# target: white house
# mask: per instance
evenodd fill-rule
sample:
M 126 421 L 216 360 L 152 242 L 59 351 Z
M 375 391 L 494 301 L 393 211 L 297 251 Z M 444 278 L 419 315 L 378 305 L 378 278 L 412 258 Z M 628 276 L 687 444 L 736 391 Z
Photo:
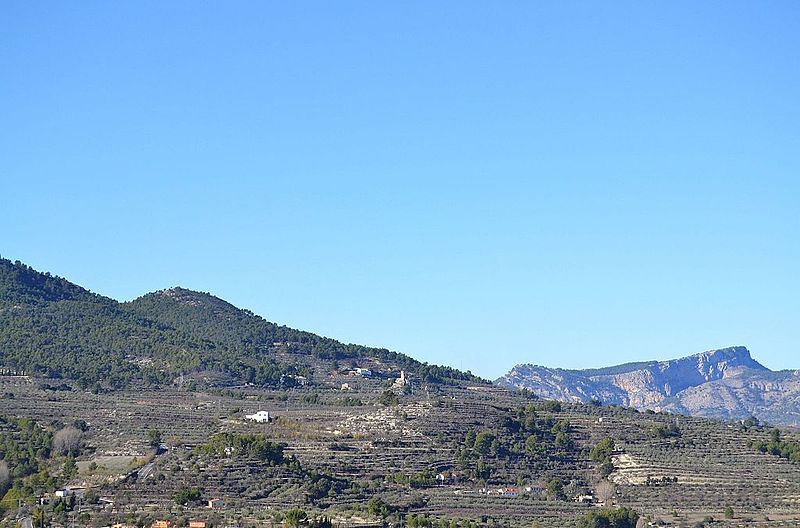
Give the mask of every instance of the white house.
M 55 497 L 60 498 L 64 498 L 74 496 L 81 499 L 85 496 L 86 488 L 77 486 L 67 487 L 59 489 L 55 491 Z
M 265 423 L 270 421 L 270 415 L 268 411 L 261 410 L 254 414 L 250 414 L 245 416 L 246 419 L 260 423 Z

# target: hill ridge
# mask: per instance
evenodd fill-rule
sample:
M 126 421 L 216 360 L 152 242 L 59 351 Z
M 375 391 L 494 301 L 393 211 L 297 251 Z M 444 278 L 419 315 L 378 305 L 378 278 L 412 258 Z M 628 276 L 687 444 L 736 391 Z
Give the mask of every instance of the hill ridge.
M 241 309 L 212 294 L 176 287 L 149 293 L 129 302 L 121 302 L 99 295 L 59 277 L 38 271 L 20 262 L 0 258 L 0 366 L 40 376 L 74 380 L 83 388 L 92 387 L 96 390 L 117 389 L 135 382 L 157 385 L 171 384 L 177 378 L 193 373 L 215 383 L 249 383 L 268 386 L 286 385 L 299 376 L 306 377 L 316 368 L 333 369 L 337 361 L 363 362 L 390 372 L 405 370 L 430 383 L 462 381 L 486 383 L 478 377 L 446 366 L 428 365 L 403 354 L 385 349 L 351 344 L 270 322 L 248 310 Z
M 701 416 L 731 419 L 745 418 L 752 415 L 776 423 L 797 424 L 798 398 L 800 391 L 800 379 L 791 376 L 787 377 L 769 369 L 754 359 L 746 347 L 738 345 L 714 349 L 670 360 L 637 362 L 601 368 L 585 369 L 561 369 L 528 364 L 518 364 L 505 375 L 495 381 L 499 385 L 511 388 L 525 388 L 542 397 L 560 400 L 585 402 L 596 400 L 606 403 L 659 411 L 663 410 Z M 775 377 L 783 377 L 781 388 L 777 389 Z

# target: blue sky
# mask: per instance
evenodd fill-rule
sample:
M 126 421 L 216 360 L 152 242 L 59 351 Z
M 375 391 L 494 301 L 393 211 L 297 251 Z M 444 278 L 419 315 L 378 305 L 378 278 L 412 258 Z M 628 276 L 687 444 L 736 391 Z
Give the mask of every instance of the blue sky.
M 0 10 L 0 243 L 0 254 L 58 274 L 120 301 L 174 285 L 208 291 L 272 320 L 347 341 L 390 348 L 494 378 L 520 362 L 579 368 L 652 358 L 664 359 L 740 343 L 771 368 L 798 368 L 800 200 L 800 5 L 796 2 L 458 2 L 5 2 Z

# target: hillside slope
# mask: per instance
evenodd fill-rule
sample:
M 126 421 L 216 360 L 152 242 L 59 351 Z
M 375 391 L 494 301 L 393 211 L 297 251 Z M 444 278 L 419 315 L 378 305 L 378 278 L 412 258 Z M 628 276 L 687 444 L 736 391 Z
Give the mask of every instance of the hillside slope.
M 669 361 L 656 361 L 626 364 L 602 369 L 569 370 L 529 365 L 518 365 L 495 382 L 502 386 L 528 389 L 542 397 L 566 401 L 583 401 L 599 400 L 604 403 L 635 407 L 639 409 L 665 410 L 706 417 L 737 419 L 753 416 L 775 423 L 789 425 L 800 423 L 800 377 L 793 371 L 773 372 L 754 360 L 745 347 L 738 346 L 705 352 Z
M 341 343 L 332 339 L 278 325 L 208 294 L 177 288 L 149 294 L 127 304 L 95 294 L 62 278 L 39 272 L 20 262 L 0 259 L 0 366 L 36 376 L 74 380 L 83 388 L 118 389 L 136 381 L 154 385 L 170 384 L 178 377 L 203 373 L 202 379 L 215 383 L 250 383 L 267 386 L 285 385 L 301 375 L 308 377 L 317 367 L 334 368 L 337 360 L 372 362 L 392 372 L 404 369 L 427 382 L 480 381 L 474 376 L 451 368 L 425 364 L 390 350 Z

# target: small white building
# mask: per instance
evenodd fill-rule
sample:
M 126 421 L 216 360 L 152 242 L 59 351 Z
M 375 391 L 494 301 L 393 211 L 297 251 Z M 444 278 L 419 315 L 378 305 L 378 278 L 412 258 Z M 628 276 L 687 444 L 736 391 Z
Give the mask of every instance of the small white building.
M 223 499 L 219 498 L 208 499 L 208 508 L 213 509 L 220 509 L 225 507 L 225 503 Z
M 85 496 L 86 488 L 78 486 L 72 486 L 59 489 L 55 491 L 55 497 L 60 498 L 66 498 L 72 496 L 81 499 Z
M 266 423 L 270 421 L 270 415 L 268 411 L 261 410 L 253 414 L 250 414 L 245 416 L 246 419 L 260 423 Z

